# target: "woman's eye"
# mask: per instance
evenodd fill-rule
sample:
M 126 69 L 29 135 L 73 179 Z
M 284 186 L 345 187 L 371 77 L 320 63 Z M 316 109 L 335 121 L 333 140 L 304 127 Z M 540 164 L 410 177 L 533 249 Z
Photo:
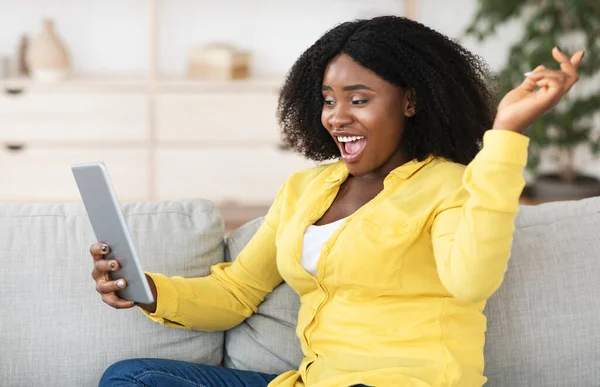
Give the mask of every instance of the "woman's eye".
M 324 100 L 324 105 L 329 106 L 333 106 L 335 103 L 335 101 L 327 99 Z
M 368 102 L 368 100 L 364 99 L 360 99 L 362 100 L 354 100 L 353 99 L 352 104 L 357 105 L 362 105 Z

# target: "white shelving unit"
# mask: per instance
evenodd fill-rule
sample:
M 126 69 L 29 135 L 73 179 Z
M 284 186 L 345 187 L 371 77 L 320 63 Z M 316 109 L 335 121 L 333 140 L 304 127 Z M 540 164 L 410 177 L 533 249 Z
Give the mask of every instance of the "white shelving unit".
M 148 54 L 147 61 L 147 73 L 129 77 L 115 76 L 77 75 L 64 82 L 55 85 L 39 84 L 28 79 L 16 78 L 0 79 L 0 87 L 17 89 L 22 88 L 35 88 L 40 91 L 73 90 L 81 91 L 92 90 L 109 90 L 114 89 L 123 90 L 127 88 L 141 90 L 146 92 L 159 91 L 169 88 L 181 88 L 181 90 L 193 90 L 219 88 L 228 88 L 233 91 L 257 88 L 278 88 L 285 74 L 274 74 L 267 77 L 253 78 L 245 80 L 226 82 L 196 81 L 180 75 L 175 77 L 160 73 L 160 50 L 159 46 L 160 24 L 160 0 L 144 0 L 146 5 L 147 31 Z M 418 11 L 417 0 L 400 0 L 404 15 L 412 19 L 418 19 Z
M 107 165 L 120 200 L 129 201 L 205 198 L 215 201 L 232 223 L 240 223 L 264 213 L 284 181 L 292 172 L 315 164 L 280 148 L 275 115 L 278 91 L 284 74 L 235 81 L 204 81 L 165 76 L 159 72 L 159 0 L 147 0 L 149 54 L 147 74 L 130 77 L 94 76 L 74 76 L 63 82 L 55 84 L 41 84 L 28 79 L 5 79 L 0 81 L 0 201 L 38 201 L 53 202 L 78 201 L 79 197 L 69 169 L 71 164 L 92 161 L 104 161 Z M 416 0 L 404 0 L 405 14 L 416 19 Z

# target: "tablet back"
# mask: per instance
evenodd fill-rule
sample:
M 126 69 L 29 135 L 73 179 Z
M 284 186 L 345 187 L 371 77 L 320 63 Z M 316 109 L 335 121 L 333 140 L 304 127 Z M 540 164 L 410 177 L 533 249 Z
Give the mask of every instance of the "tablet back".
M 111 250 L 106 259 L 116 259 L 120 265 L 120 270 L 111 273 L 111 280 L 123 278 L 127 281 L 127 287 L 117 292 L 120 298 L 141 303 L 150 304 L 154 302 L 152 294 L 139 260 L 116 196 L 112 187 L 106 167 L 102 162 L 73 165 L 72 171 L 95 235 L 98 242 L 105 242 Z

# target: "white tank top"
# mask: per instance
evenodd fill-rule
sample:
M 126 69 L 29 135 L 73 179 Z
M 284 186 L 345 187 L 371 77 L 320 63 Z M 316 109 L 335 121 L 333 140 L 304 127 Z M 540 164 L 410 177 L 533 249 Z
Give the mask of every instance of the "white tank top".
M 317 275 L 317 263 L 321 253 L 322 246 L 331 236 L 346 218 L 343 218 L 339 220 L 328 224 L 318 226 L 314 225 L 308 226 L 303 239 L 303 247 L 301 259 L 301 266 L 308 272 L 315 276 Z

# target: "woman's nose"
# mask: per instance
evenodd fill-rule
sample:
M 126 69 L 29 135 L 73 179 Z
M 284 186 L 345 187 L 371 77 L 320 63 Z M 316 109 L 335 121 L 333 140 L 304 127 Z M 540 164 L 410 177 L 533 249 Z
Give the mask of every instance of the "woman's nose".
M 337 104 L 331 112 L 329 119 L 329 123 L 332 127 L 337 128 L 351 124 L 353 120 L 352 116 L 346 107 L 342 104 Z

